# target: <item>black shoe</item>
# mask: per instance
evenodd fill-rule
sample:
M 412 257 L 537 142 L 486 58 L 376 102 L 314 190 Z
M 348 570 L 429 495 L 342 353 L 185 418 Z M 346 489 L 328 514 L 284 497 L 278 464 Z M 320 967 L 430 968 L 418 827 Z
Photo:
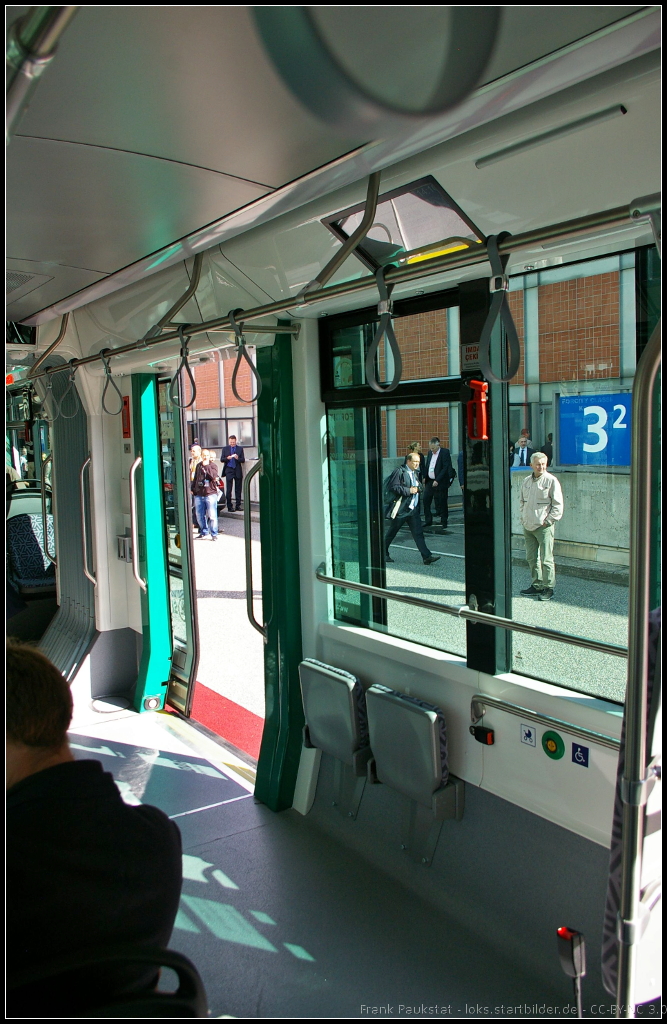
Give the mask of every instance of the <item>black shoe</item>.
M 435 555 L 432 555 L 422 561 L 425 565 L 429 565 L 439 560 L 440 556 Z
M 423 525 L 425 529 L 430 528 L 432 525 L 432 520 L 427 521 L 425 520 Z
M 394 561 L 394 559 L 387 553 L 385 556 L 385 561 L 388 562 L 393 563 Z
M 539 595 L 538 599 L 541 601 L 549 601 L 553 598 L 554 594 L 554 588 L 545 588 Z
M 523 595 L 532 596 L 538 595 L 543 592 L 542 589 L 538 589 L 532 584 L 527 588 L 519 592 Z
M 235 509 L 235 512 L 242 512 L 243 510 L 242 506 L 240 506 Z

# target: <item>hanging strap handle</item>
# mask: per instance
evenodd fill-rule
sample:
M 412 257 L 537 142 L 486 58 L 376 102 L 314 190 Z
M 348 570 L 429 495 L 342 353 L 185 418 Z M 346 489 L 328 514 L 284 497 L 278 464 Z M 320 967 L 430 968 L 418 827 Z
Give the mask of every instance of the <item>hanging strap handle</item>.
M 64 419 L 69 420 L 74 419 L 78 413 L 80 402 L 75 385 L 75 374 L 76 372 L 75 359 L 69 360 L 70 369 L 67 386 L 58 404 L 58 415 Z M 65 400 L 71 391 L 74 396 L 74 412 L 68 415 L 64 413 L 63 408 Z
M 392 324 L 392 304 L 390 298 L 394 286 L 386 284 L 384 274 L 386 269 L 381 267 L 375 273 L 380 299 L 378 306 L 378 312 L 380 320 L 376 333 L 366 355 L 365 366 L 366 381 L 377 392 L 383 393 L 395 390 L 400 381 L 402 373 L 402 359 Z M 378 347 L 384 335 L 387 339 L 394 359 L 394 371 L 392 381 L 387 385 L 381 385 L 378 381 L 376 375 L 375 358 Z
M 53 393 L 53 382 L 51 373 L 48 372 L 46 384 L 46 394 L 44 400 L 43 406 L 46 414 L 45 418 L 52 424 L 57 420 L 60 414 L 60 405 L 57 401 Z
M 492 235 L 487 238 L 487 250 L 492 272 L 490 283 L 490 289 L 493 299 L 480 337 L 479 350 L 479 361 L 481 372 L 486 379 L 495 383 L 507 383 L 514 377 L 519 367 L 520 359 L 520 347 L 517 333 L 507 298 L 509 283 L 505 270 L 509 256 L 501 257 L 498 250 L 498 244 L 510 236 L 510 232 L 504 232 L 496 236 Z M 507 376 L 499 378 L 493 371 L 490 364 L 490 341 L 492 332 L 499 316 L 500 316 L 506 332 L 510 355 Z
M 197 391 L 195 379 L 189 364 L 189 350 L 190 336 L 185 336 L 185 328 L 189 325 L 181 324 L 178 328 L 178 333 L 181 345 L 180 350 L 180 361 L 169 387 L 169 396 L 173 405 L 180 409 L 188 409 L 193 405 L 196 399 Z M 178 399 L 178 380 L 183 369 L 185 369 L 189 377 L 190 381 L 192 394 L 189 402 L 182 405 Z
M 102 407 L 103 411 L 112 416 L 120 415 L 123 409 L 123 398 L 121 393 L 111 374 L 110 365 L 110 349 L 104 349 L 99 354 L 104 366 L 105 383 L 102 395 Z M 110 384 L 112 385 L 118 395 L 120 404 L 118 410 L 114 412 L 108 409 L 106 405 L 106 394 Z
M 243 312 L 243 308 L 236 308 L 228 313 L 229 320 L 234 331 L 237 349 L 237 355 L 231 381 L 232 392 L 238 401 L 244 404 L 257 400 L 261 394 L 262 388 L 261 378 L 246 349 L 245 340 L 243 333 L 243 323 L 239 324 L 236 319 L 237 315 Z M 237 377 L 243 359 L 245 359 L 256 382 L 256 394 L 254 398 L 247 399 L 239 395 L 236 385 Z

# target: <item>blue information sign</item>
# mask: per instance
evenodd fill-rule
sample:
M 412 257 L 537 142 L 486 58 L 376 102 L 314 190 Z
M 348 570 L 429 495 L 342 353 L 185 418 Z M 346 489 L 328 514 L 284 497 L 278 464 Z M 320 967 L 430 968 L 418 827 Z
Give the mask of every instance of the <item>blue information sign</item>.
M 559 464 L 564 465 L 593 465 L 626 466 L 630 463 L 632 397 L 630 393 L 596 394 L 560 397 L 559 408 Z

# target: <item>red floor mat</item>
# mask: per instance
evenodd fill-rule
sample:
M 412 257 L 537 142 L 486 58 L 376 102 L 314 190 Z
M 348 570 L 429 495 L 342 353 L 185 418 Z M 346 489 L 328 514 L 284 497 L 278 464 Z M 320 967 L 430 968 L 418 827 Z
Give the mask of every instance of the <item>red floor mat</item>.
M 191 714 L 192 718 L 255 759 L 259 756 L 264 719 L 233 702 L 197 681 L 195 688 Z

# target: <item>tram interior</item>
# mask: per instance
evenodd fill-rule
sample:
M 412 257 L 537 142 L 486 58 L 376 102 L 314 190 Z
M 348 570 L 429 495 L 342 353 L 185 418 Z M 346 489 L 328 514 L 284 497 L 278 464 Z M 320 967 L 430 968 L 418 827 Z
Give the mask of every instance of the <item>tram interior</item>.
M 660 319 L 659 197 L 638 217 L 628 211 L 660 190 L 660 7 L 492 7 L 495 40 L 475 83 L 446 110 L 373 122 L 362 102 L 307 97 L 312 64 L 293 70 L 290 12 L 303 12 L 366 90 L 422 90 L 429 48 L 450 8 L 7 7 L 11 40 L 35 11 L 73 10 L 49 65 L 11 128 L 8 150 L 7 333 L 7 636 L 43 651 L 70 683 L 75 704 L 68 741 L 75 759 L 99 759 L 129 805 L 157 805 L 180 827 L 184 889 L 169 948 L 188 957 L 203 980 L 210 1018 L 656 1016 L 660 1011 L 659 899 L 645 904 L 627 988 L 608 988 L 608 895 L 619 760 L 635 646 L 637 450 L 646 460 L 650 515 L 644 563 L 647 612 L 660 609 L 659 381 L 640 449 L 634 447 L 639 369 Z M 554 530 L 552 600 L 539 600 L 526 554 L 521 495 L 536 452 L 559 484 L 563 507 Z M 507 380 L 506 327 L 491 332 L 486 434 L 470 419 L 481 335 L 492 299 L 488 239 L 501 239 L 506 308 L 516 333 L 518 363 Z M 654 684 L 644 732 L 652 782 L 636 857 L 642 900 L 660 878 L 658 685 Z M 222 477 L 234 445 L 244 451 L 242 506 L 230 475 L 213 505 L 218 544 L 201 537 L 191 493 L 193 444 L 211 451 Z M 387 487 L 412 450 L 421 453 L 418 532 L 403 526 L 388 545 Z M 555 939 L 562 925 L 586 936 L 583 1012 L 577 1012 Z M 373 176 L 378 174 L 371 225 L 326 282 L 321 275 L 370 210 Z M 390 302 L 394 341 L 385 329 L 369 372 L 368 353 Z M 452 465 L 439 494 L 428 477 L 427 459 Z

